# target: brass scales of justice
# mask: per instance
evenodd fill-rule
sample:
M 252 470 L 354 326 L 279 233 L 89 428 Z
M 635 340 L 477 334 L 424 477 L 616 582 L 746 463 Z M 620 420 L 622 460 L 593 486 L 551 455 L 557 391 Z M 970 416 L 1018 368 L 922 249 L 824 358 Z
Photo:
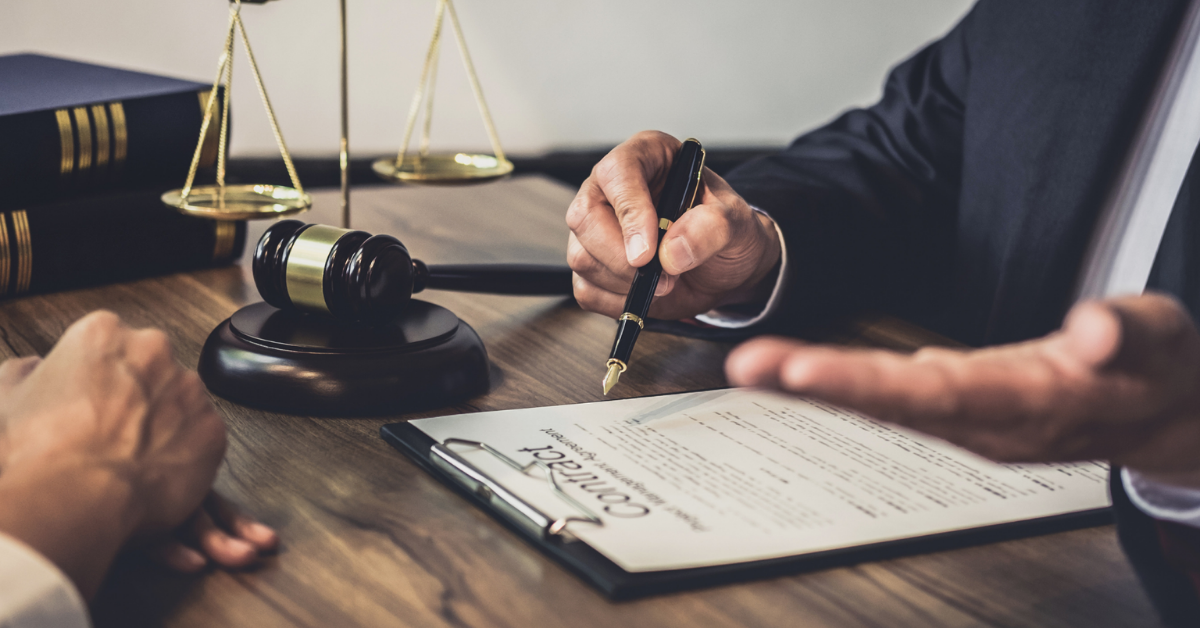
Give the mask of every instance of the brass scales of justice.
M 445 308 L 409 297 L 425 288 L 522 295 L 571 295 L 571 274 L 567 266 L 502 265 L 427 265 L 412 257 L 397 238 L 350 230 L 346 0 L 340 0 L 341 228 L 281 219 L 267 229 L 254 249 L 253 276 L 263 301 L 241 308 L 211 333 L 202 350 L 197 370 L 211 392 L 234 401 L 270 410 L 312 415 L 391 414 L 471 396 L 488 390 L 490 369 L 483 342 L 472 328 Z M 183 188 L 163 194 L 163 203 L 187 215 L 216 220 L 278 219 L 303 212 L 312 207 L 312 198 L 302 187 L 269 99 L 241 18 L 242 0 L 233 0 L 218 72 L 201 121 L 200 139 Z M 501 147 L 451 0 L 437 0 L 433 34 L 396 158 L 376 161 L 372 169 L 387 181 L 414 184 L 463 184 L 503 178 L 514 170 Z M 225 180 L 234 43 L 240 38 L 292 186 L 261 184 L 227 185 Z M 434 90 L 443 28 L 448 16 L 494 154 L 432 154 L 429 149 Z M 218 125 L 218 155 L 215 185 L 194 185 L 204 139 L 215 119 Z M 418 149 L 410 154 L 408 147 L 422 111 L 424 122 Z M 217 94 L 224 81 L 224 98 L 218 114 Z
M 216 77 L 205 108 L 199 139 L 184 186 L 163 194 L 163 203 L 186 214 L 219 220 L 246 220 L 272 218 L 296 214 L 311 208 L 312 198 L 303 190 L 257 65 L 241 15 L 242 0 L 234 0 L 230 5 L 230 18 Z M 425 184 L 463 184 L 502 178 L 512 173 L 513 165 L 505 156 L 465 41 L 452 0 L 437 0 L 434 27 L 418 86 L 413 98 L 399 151 L 395 160 L 381 159 L 373 163 L 373 170 L 384 180 L 400 183 Z M 278 147 L 292 183 L 292 187 L 264 184 L 226 185 L 225 179 L 235 38 L 242 43 Z M 493 155 L 464 153 L 434 154 L 429 153 L 434 95 L 443 28 L 448 14 L 467 75 L 493 151 Z M 340 99 L 341 121 L 340 158 L 343 228 L 350 228 L 349 143 L 346 0 L 340 0 Z M 208 129 L 216 116 L 218 88 L 224 80 L 225 90 L 218 126 L 219 141 L 215 185 L 193 186 Z M 424 121 L 418 152 L 410 157 L 408 148 L 422 107 Z

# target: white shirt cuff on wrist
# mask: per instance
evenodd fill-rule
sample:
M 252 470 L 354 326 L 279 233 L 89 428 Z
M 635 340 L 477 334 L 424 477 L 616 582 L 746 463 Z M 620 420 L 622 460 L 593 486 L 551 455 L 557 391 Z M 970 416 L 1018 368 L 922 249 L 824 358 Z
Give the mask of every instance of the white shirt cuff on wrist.
M 23 543 L 7 535 L 0 533 L 0 626 L 15 628 L 86 628 L 91 626 L 85 603 L 76 588 L 60 570 L 43 556 Z
M 1136 471 L 1126 468 L 1121 468 L 1121 480 L 1128 496 L 1133 504 L 1146 514 L 1156 519 L 1174 522 L 1200 528 L 1200 487 L 1167 484 L 1148 479 Z
M 716 327 L 731 329 L 745 328 L 758 323 L 773 313 L 779 305 L 788 270 L 787 246 L 782 232 L 777 223 L 771 221 L 777 233 L 780 245 L 781 264 L 773 290 L 763 309 L 754 315 L 730 310 L 715 309 L 695 317 L 697 321 Z M 751 208 L 769 218 L 769 214 L 755 207 Z

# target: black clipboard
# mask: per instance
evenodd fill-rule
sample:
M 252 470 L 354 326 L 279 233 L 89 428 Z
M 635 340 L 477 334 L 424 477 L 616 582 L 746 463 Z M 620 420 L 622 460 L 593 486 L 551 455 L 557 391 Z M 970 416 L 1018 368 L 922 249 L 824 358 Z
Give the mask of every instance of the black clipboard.
M 381 436 L 426 471 L 451 488 L 539 550 L 554 559 L 612 600 L 629 599 L 670 592 L 816 570 L 1020 538 L 1112 523 L 1111 508 L 1094 509 L 1035 519 L 872 544 L 763 560 L 713 566 L 649 572 L 629 573 L 582 541 L 564 541 L 560 533 L 566 522 L 549 518 L 511 501 L 513 497 L 477 470 L 478 477 L 469 477 L 470 470 L 448 466 L 444 446 L 410 423 L 393 423 L 381 427 Z

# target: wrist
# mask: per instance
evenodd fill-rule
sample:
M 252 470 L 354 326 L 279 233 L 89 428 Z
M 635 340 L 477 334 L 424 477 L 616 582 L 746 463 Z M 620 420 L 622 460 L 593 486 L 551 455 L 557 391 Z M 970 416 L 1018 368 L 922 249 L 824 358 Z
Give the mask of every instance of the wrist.
M 85 598 L 90 598 L 98 588 L 108 567 L 120 548 L 136 529 L 139 518 L 132 485 L 114 470 L 105 466 L 40 458 L 36 460 L 26 459 L 5 468 L 0 478 L 0 530 L 33 548 L 53 563 L 70 578 Z
M 758 243 L 755 248 L 761 252 L 752 274 L 740 287 L 728 293 L 719 307 L 743 305 L 765 304 L 773 293 L 782 264 L 782 246 L 778 230 L 773 220 L 763 212 L 754 210 L 758 234 Z

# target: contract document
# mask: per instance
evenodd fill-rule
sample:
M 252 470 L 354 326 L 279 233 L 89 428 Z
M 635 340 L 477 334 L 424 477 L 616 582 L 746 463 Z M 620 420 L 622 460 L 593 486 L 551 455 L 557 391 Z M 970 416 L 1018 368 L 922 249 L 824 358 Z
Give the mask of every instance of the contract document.
M 732 389 L 564 406 L 457 415 L 410 422 L 438 443 L 454 438 L 483 442 L 522 465 L 540 461 L 544 465 L 522 473 L 482 449 L 450 446 L 457 455 L 530 504 L 557 518 L 584 509 L 600 522 L 572 521 L 566 531 L 630 573 L 741 563 L 851 547 L 1108 508 L 1107 465 L 1096 462 L 1061 464 L 996 464 L 940 440 L 823 404 L 770 392 Z M 546 480 L 547 471 L 574 503 L 557 495 Z

